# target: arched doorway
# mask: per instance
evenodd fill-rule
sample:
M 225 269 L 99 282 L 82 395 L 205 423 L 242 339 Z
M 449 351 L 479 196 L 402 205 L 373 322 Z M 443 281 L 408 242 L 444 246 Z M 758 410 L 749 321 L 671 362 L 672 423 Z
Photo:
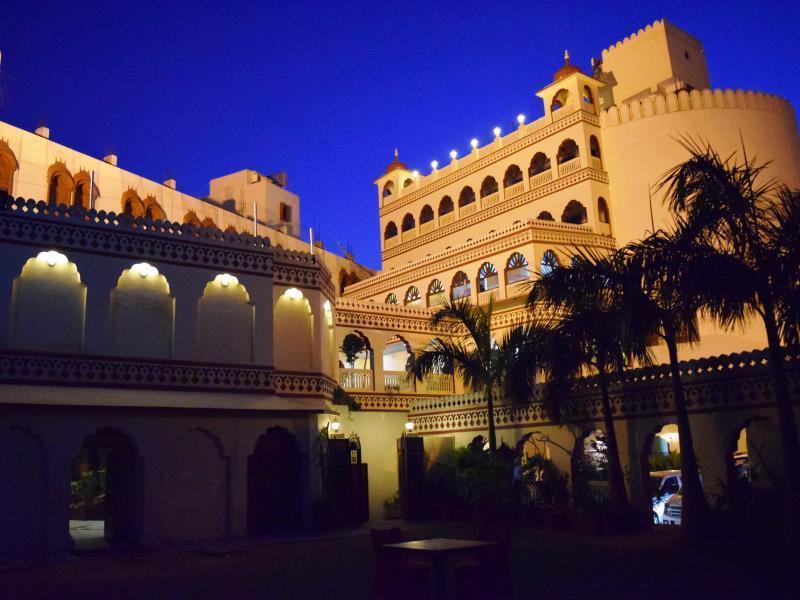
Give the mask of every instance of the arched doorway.
M 94 549 L 111 544 L 134 544 L 141 538 L 143 510 L 143 459 L 139 456 L 134 440 L 115 428 L 105 427 L 86 438 L 79 452 L 72 462 L 70 517 L 70 532 L 77 550 Z
M 781 473 L 783 472 L 779 441 L 779 433 L 775 422 L 765 417 L 755 417 L 747 420 L 741 427 L 736 429 L 728 445 L 726 457 L 727 475 L 726 498 L 729 510 L 738 518 L 745 518 L 750 521 L 757 519 L 761 521 L 779 518 L 782 512 L 782 499 L 779 488 Z
M 253 535 L 298 529 L 301 524 L 301 459 L 295 436 L 283 427 L 272 427 L 258 439 L 253 454 L 248 457 L 248 532 Z
M 46 485 L 47 479 L 45 450 L 41 440 L 26 429 L 18 427 L 1 427 L 0 432 L 0 474 L 0 505 L 2 512 L 0 519 L 0 560 L 39 555 L 45 551 L 46 495 Z
M 646 437 L 640 461 L 643 483 L 645 487 L 644 501 L 648 502 L 654 524 L 680 524 L 681 505 L 679 496 L 682 485 L 680 459 L 680 440 L 677 425 L 672 422 L 655 427 Z M 668 519 L 667 511 L 671 512 Z

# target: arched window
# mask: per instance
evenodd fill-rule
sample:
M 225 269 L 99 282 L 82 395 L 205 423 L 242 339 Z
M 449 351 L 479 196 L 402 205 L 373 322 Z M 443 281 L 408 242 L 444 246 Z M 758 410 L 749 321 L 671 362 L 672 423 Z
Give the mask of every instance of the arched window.
M 401 224 L 401 228 L 402 232 L 410 231 L 414 229 L 416 225 L 414 217 L 411 213 L 407 213 L 404 217 Z
M 427 302 L 429 307 L 437 306 L 445 303 L 446 298 L 445 293 L 445 289 L 442 282 L 438 279 L 434 279 L 428 286 L 427 295 Z
M 529 177 L 546 171 L 551 168 L 551 161 L 543 152 L 537 152 L 532 159 L 529 168 Z
M 388 181 L 384 186 L 382 193 L 382 197 L 385 198 L 392 195 L 394 188 L 394 184 L 392 181 Z
M 123 213 L 134 218 L 140 217 L 144 215 L 144 206 L 138 194 L 133 190 L 129 190 L 123 194 L 121 204 Z
M 444 215 L 448 214 L 454 211 L 454 204 L 452 198 L 449 196 L 444 196 L 441 200 L 438 209 L 438 213 L 440 217 Z
M 384 239 L 386 240 L 394 237 L 398 235 L 398 230 L 396 224 L 391 220 L 386 226 L 384 232 Z
M 481 199 L 497 192 L 498 192 L 499 187 L 497 182 L 493 176 L 487 176 L 483 181 L 481 185 L 480 191 Z
M 530 276 L 530 271 L 528 262 L 522 254 L 518 252 L 514 252 L 510 257 L 506 266 L 506 284 L 512 284 L 528 280 Z
M 588 86 L 584 86 L 583 91 L 583 99 L 584 103 L 590 104 L 592 105 L 594 104 L 593 97 L 591 90 Z
M 537 217 L 538 220 L 551 221 L 555 221 L 554 217 L 552 215 L 549 211 L 541 211 Z
M 559 266 L 559 262 L 557 257 L 555 253 L 551 250 L 547 250 L 543 255 L 541 260 L 540 271 L 541 275 L 545 275 L 553 271 L 557 267 Z
M 560 89 L 555 95 L 551 103 L 551 112 L 554 112 L 567 105 L 569 101 L 569 92 L 565 89 Z
M 506 188 L 522 181 L 523 179 L 523 174 L 519 166 L 512 164 L 507 169 L 504 176 L 503 183 L 505 188 Z
M 585 207 L 581 203 L 576 200 L 571 200 L 566 206 L 561 216 L 561 222 L 573 224 L 583 224 L 587 222 L 587 212 Z
M 74 186 L 74 181 L 72 176 L 63 163 L 57 162 L 48 169 L 48 204 L 69 206 L 72 202 L 72 194 Z
M 487 262 L 480 267 L 478 274 L 478 278 L 479 292 L 485 292 L 499 287 L 499 277 L 496 268 L 491 263 Z
M 425 205 L 421 211 L 419 219 L 420 225 L 434 220 L 434 212 L 430 205 Z
M 79 206 L 88 209 L 91 207 L 92 202 L 91 202 L 89 190 L 91 185 L 91 177 L 89 173 L 85 171 L 80 171 L 75 175 L 74 180 L 75 188 L 74 190 L 72 204 L 75 206 Z M 93 196 L 95 199 L 99 196 L 99 192 L 95 184 L 93 191 Z
M 404 300 L 405 305 L 417 306 L 422 304 L 422 298 L 420 292 L 416 286 L 410 286 L 406 292 Z
M 557 164 L 561 164 L 578 157 L 579 155 L 579 149 L 575 141 L 571 139 L 565 139 L 559 147 L 557 157 Z
M 592 135 L 590 137 L 590 155 L 597 158 L 601 158 L 601 153 L 600 149 L 599 142 L 596 136 Z
M 468 298 L 471 294 L 471 285 L 467 275 L 463 272 L 459 270 L 454 277 L 451 284 L 451 296 L 452 300 L 457 300 L 463 298 Z
M 465 186 L 460 193 L 458 203 L 460 208 L 470 204 L 474 203 L 476 198 L 473 190 L 470 186 Z
M 14 174 L 18 168 L 18 162 L 13 152 L 5 141 L 0 140 L 0 192 L 5 192 L 10 195 L 13 194 L 13 180 Z
M 413 184 L 413 180 L 410 178 L 408 178 L 404 180 L 403 184 L 403 188 L 406 188 Z
M 598 202 L 598 218 L 599 222 L 604 223 L 610 223 L 610 218 L 609 209 L 606 201 L 603 197 L 599 197 Z
M 194 211 L 189 211 L 184 217 L 184 224 L 189 224 L 199 228 L 199 227 L 203 227 L 203 223 L 201 222 L 199 218 Z
M 395 293 L 394 294 L 393 292 L 388 294 L 385 300 L 385 304 L 388 304 L 395 305 L 399 304 L 398 299 Z
M 162 208 L 154 198 L 150 197 L 151 198 L 145 199 L 145 217 L 152 220 L 160 220 L 164 221 L 168 218 Z

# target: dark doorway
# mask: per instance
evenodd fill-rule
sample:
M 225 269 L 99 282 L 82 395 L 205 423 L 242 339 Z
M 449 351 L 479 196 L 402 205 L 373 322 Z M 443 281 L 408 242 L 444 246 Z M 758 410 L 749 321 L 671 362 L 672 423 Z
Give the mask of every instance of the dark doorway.
M 73 459 L 72 470 L 70 516 L 70 532 L 78 550 L 100 549 L 111 544 L 135 544 L 141 537 L 143 506 L 143 462 L 132 439 L 115 428 L 101 428 L 85 440 L 77 456 Z
M 283 427 L 273 427 L 258 439 L 254 453 L 248 457 L 248 532 L 252 534 L 272 533 L 299 529 L 301 525 L 301 460 L 295 436 Z

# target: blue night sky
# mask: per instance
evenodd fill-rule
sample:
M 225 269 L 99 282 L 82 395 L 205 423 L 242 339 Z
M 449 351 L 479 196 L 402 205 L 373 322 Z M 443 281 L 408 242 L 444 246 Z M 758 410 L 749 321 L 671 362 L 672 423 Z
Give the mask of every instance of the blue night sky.
M 800 82 L 798 78 L 800 17 L 790 2 L 517 2 L 299 2 L 41 2 L 5 2 L 1 10 L 0 49 L 3 53 L 0 119 L 32 131 L 44 115 L 56 141 L 101 158 L 109 149 L 119 153 L 121 167 L 158 181 L 173 173 L 182 192 L 206 196 L 208 179 L 246 167 L 265 172 L 288 171 L 290 189 L 300 196 L 304 230 L 313 224 L 330 250 L 349 242 L 358 260 L 372 267 L 380 266 L 377 197 L 372 181 L 383 172 L 396 146 L 408 166 L 427 172 L 432 158 L 444 163 L 452 147 L 465 154 L 472 136 L 486 142 L 496 124 L 508 131 L 520 111 L 535 119 L 543 113 L 534 92 L 550 81 L 567 47 L 575 63 L 587 70 L 592 55 L 657 18 L 665 17 L 704 42 L 713 86 L 752 89 L 779 94 L 800 107 Z

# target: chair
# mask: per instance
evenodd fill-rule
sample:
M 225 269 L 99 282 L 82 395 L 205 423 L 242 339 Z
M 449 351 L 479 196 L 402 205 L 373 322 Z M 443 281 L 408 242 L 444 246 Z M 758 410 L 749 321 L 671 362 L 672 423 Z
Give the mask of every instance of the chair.
M 374 584 L 374 596 L 376 600 L 396 600 L 412 597 L 430 597 L 430 566 L 427 562 L 410 559 L 402 559 L 385 548 L 385 544 L 399 543 L 405 541 L 402 531 L 398 528 L 379 529 L 371 528 L 370 533 L 376 558 L 376 566 Z

